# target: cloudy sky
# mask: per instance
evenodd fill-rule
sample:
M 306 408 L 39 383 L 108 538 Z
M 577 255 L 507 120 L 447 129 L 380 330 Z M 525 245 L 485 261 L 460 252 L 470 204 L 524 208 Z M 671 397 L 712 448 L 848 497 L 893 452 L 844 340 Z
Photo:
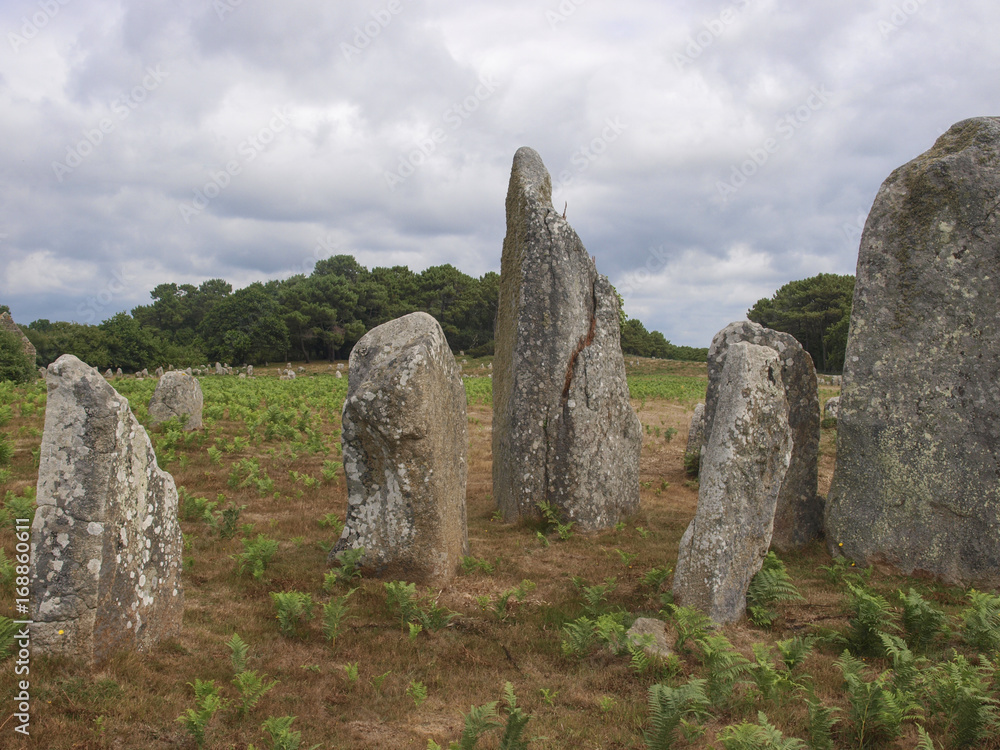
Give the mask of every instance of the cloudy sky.
M 461 2 L 454 0 L 213 0 L 1 0 L 0 13 L 0 299 L 22 323 L 41 318 L 95 322 L 149 301 L 149 290 L 160 282 L 196 283 L 219 276 L 236 285 L 309 271 L 317 258 L 348 252 L 366 266 L 405 264 L 416 270 L 447 262 L 472 275 L 499 269 L 506 190 L 513 153 L 522 144 L 537 149 L 553 176 L 555 197 L 599 266 L 626 297 L 626 311 L 677 344 L 706 346 L 715 332 L 786 282 L 823 272 L 854 273 L 861 225 L 880 184 L 893 169 L 924 151 L 952 124 L 967 117 L 1000 114 L 1000 6 L 989 0 L 688 1 L 600 0 Z

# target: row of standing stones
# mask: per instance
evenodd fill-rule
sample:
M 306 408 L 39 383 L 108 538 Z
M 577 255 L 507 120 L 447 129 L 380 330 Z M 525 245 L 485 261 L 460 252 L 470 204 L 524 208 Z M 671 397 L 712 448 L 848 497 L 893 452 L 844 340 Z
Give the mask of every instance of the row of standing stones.
M 925 573 L 953 583 L 1000 584 L 998 495 L 1000 423 L 994 389 L 1000 367 L 996 273 L 1000 260 L 1000 118 L 978 118 L 955 125 L 925 154 L 891 174 L 878 193 L 862 238 L 838 424 L 837 463 L 828 501 L 817 494 L 819 415 L 816 374 L 809 356 L 792 337 L 745 321 L 729 325 L 711 342 L 707 402 L 695 412 L 687 452 L 701 455 L 697 513 L 681 539 L 674 584 L 677 602 L 698 607 L 720 624 L 742 617 L 747 587 L 769 548 L 793 549 L 824 535 L 831 551 L 865 564 L 885 563 L 905 573 Z M 568 223 L 552 208 L 550 177 L 536 152 L 522 147 L 515 156 L 508 193 L 493 378 L 493 488 L 498 508 L 508 521 L 538 514 L 543 499 L 583 531 L 608 528 L 638 509 L 641 425 L 630 405 L 619 338 L 617 297 Z M 182 605 L 177 494 L 171 477 L 158 469 L 148 438 L 121 396 L 91 368 L 67 355 L 50 366 L 32 557 L 34 634 L 47 648 L 99 661 L 118 647 L 143 648 L 178 629 Z M 365 564 L 376 574 L 441 585 L 455 574 L 468 548 L 465 496 L 467 472 L 466 400 L 458 368 L 437 320 L 418 312 L 370 330 L 351 352 L 342 434 L 349 511 L 335 551 L 365 547 Z M 201 399 L 198 381 L 188 373 L 164 373 L 150 406 L 153 421 L 188 414 L 187 429 L 198 429 Z

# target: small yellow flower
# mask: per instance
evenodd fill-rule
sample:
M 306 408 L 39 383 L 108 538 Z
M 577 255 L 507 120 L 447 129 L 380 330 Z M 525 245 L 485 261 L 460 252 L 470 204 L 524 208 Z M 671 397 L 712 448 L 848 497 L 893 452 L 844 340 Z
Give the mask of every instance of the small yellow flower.
M 59 636 L 60 635 L 64 634 L 64 630 L 60 629 L 58 632 Z
M 838 544 L 839 547 L 843 547 L 843 543 L 842 542 Z

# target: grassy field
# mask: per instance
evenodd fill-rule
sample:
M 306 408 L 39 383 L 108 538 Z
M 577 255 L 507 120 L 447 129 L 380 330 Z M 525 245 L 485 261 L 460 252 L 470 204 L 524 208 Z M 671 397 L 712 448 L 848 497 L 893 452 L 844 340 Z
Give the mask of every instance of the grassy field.
M 525 747 L 501 736 L 530 715 L 522 736 L 530 748 L 795 747 L 787 738 L 800 738 L 812 747 L 916 747 L 926 728 L 934 747 L 999 747 L 993 725 L 1000 605 L 962 590 L 833 563 L 820 542 L 783 559 L 802 599 L 774 603 L 770 628 L 744 621 L 713 633 L 700 628 L 692 613 L 671 606 L 669 593 L 678 542 L 696 507 L 697 483 L 683 472 L 682 458 L 690 413 L 705 391 L 705 365 L 629 360 L 630 389 L 646 435 L 641 458 L 641 511 L 618 528 L 590 535 L 497 520 L 491 494 L 489 361 L 466 361 L 470 437 L 468 511 L 471 552 L 465 572 L 443 590 L 407 590 L 325 564 L 346 512 L 346 492 L 339 452 L 340 410 L 348 382 L 318 364 L 294 381 L 279 381 L 272 367 L 252 380 L 203 377 L 205 429 L 186 434 L 170 423 L 151 432 L 161 466 L 173 473 L 183 500 L 185 615 L 181 634 L 147 654 L 121 654 L 95 674 L 72 660 L 32 654 L 32 741 L 17 742 L 8 700 L 0 717 L 0 747 L 89 748 L 277 748 L 448 748 L 479 718 L 486 729 L 476 748 Z M 1 484 L 10 512 L 31 503 L 44 413 L 44 386 L 0 387 Z M 686 639 L 668 660 L 650 663 L 626 647 L 620 633 L 639 615 L 668 620 L 671 639 Z M 143 422 L 153 380 L 114 382 Z M 828 488 L 833 462 L 834 430 L 824 430 L 821 446 L 821 492 Z M 8 660 L 0 677 L 1 694 L 13 695 L 16 682 Z M 10 557 L 15 539 L 9 521 L 0 532 L 0 541 Z M 10 579 L 0 570 L 5 615 L 13 597 Z M 901 640 L 882 643 L 878 631 L 906 638 L 912 651 Z M 913 590 L 907 605 L 898 594 Z

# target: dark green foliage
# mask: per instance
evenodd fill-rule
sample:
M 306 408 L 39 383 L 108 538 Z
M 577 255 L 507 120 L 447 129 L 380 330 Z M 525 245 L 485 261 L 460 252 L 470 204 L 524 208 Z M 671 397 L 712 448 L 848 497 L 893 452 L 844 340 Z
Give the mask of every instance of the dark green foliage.
M 973 589 L 969 594 L 970 606 L 961 614 L 963 640 L 972 647 L 983 652 L 1000 650 L 1000 596 L 986 592 L 977 591 Z
M 842 370 L 846 348 L 847 332 L 852 305 L 855 278 L 848 275 L 820 274 L 814 277 L 785 284 L 769 299 L 761 299 L 748 311 L 747 316 L 750 320 L 773 329 L 786 332 L 795 337 L 812 358 L 817 369 L 824 372 Z
M 925 696 L 928 718 L 936 722 L 950 739 L 950 746 L 957 748 L 978 747 L 988 738 L 997 734 L 998 725 L 997 700 L 991 697 L 989 689 L 991 676 L 989 667 L 975 667 L 962 655 L 955 653 L 951 661 L 935 664 L 926 676 L 927 688 Z
M 677 634 L 674 645 L 674 650 L 679 653 L 687 652 L 686 645 L 687 641 L 692 640 L 696 641 L 706 635 L 712 627 L 712 620 L 697 609 L 673 604 L 667 604 L 666 609 L 661 613 L 673 622 Z
M 898 631 L 895 613 L 885 598 L 863 587 L 847 584 L 851 599 L 849 605 L 853 615 L 849 621 L 848 629 L 844 635 L 845 642 L 851 654 L 858 656 L 881 656 L 885 653 L 881 635 Z
M 473 358 L 493 354 L 493 331 L 499 297 L 499 274 L 491 271 L 476 279 L 449 265 L 431 267 L 417 274 L 404 266 L 367 269 L 350 256 L 340 255 L 318 261 L 311 274 L 249 285 L 234 292 L 231 283 L 214 278 L 199 285 L 161 283 L 150 292 L 152 303 L 116 315 L 98 326 L 36 320 L 24 330 L 37 349 L 39 364 L 47 365 L 66 352 L 102 370 L 121 366 L 126 372 L 168 363 L 178 366 L 195 366 L 219 360 L 236 365 L 274 361 L 346 358 L 357 341 L 371 328 L 414 311 L 428 312 L 439 321 L 453 350 L 466 350 Z M 704 361 L 707 351 L 673 346 L 656 331 L 643 339 L 652 356 Z
M 865 750 L 887 746 L 899 737 L 904 722 L 918 717 L 918 706 L 912 693 L 904 690 L 896 690 L 892 683 L 890 673 L 883 673 L 869 681 L 863 674 L 865 665 L 845 651 L 841 658 L 836 663 L 843 673 L 849 706 L 848 726 L 852 747 Z
M 693 679 L 686 684 L 676 687 L 659 684 L 650 687 L 648 693 L 648 702 L 650 718 L 650 729 L 644 732 L 643 736 L 648 750 L 668 750 L 678 738 L 678 730 L 686 719 L 703 719 L 709 715 L 709 701 L 705 691 L 705 680 Z
M 27 383 L 36 377 L 35 363 L 25 351 L 22 340 L 14 333 L 4 330 L 0 330 L 0 381 L 11 381 L 17 383 Z
M 700 650 L 699 657 L 705 670 L 706 678 L 706 693 L 712 705 L 716 707 L 723 707 L 731 696 L 739 677 L 749 671 L 749 661 L 735 650 L 729 640 L 720 633 L 708 633 L 697 641 Z
M 675 345 L 666 340 L 662 333 L 658 331 L 649 332 L 638 319 L 626 319 L 621 328 L 621 343 L 623 354 L 664 359 L 704 362 L 707 358 L 707 348 L 698 348 Z
M 747 592 L 747 612 L 752 622 L 763 627 L 771 627 L 778 614 L 772 605 L 780 601 L 804 601 L 792 582 L 784 563 L 770 550 L 765 558 L 761 569 L 750 582 Z
M 928 602 L 917 592 L 912 588 L 906 593 L 898 592 L 903 607 L 902 622 L 907 643 L 912 650 L 921 652 L 934 641 L 948 632 L 947 623 L 947 616 Z
M 803 750 L 807 747 L 804 742 L 796 738 L 785 738 L 780 730 L 773 726 L 763 712 L 758 712 L 758 724 L 752 724 L 747 722 L 726 727 L 718 734 L 724 750 Z

